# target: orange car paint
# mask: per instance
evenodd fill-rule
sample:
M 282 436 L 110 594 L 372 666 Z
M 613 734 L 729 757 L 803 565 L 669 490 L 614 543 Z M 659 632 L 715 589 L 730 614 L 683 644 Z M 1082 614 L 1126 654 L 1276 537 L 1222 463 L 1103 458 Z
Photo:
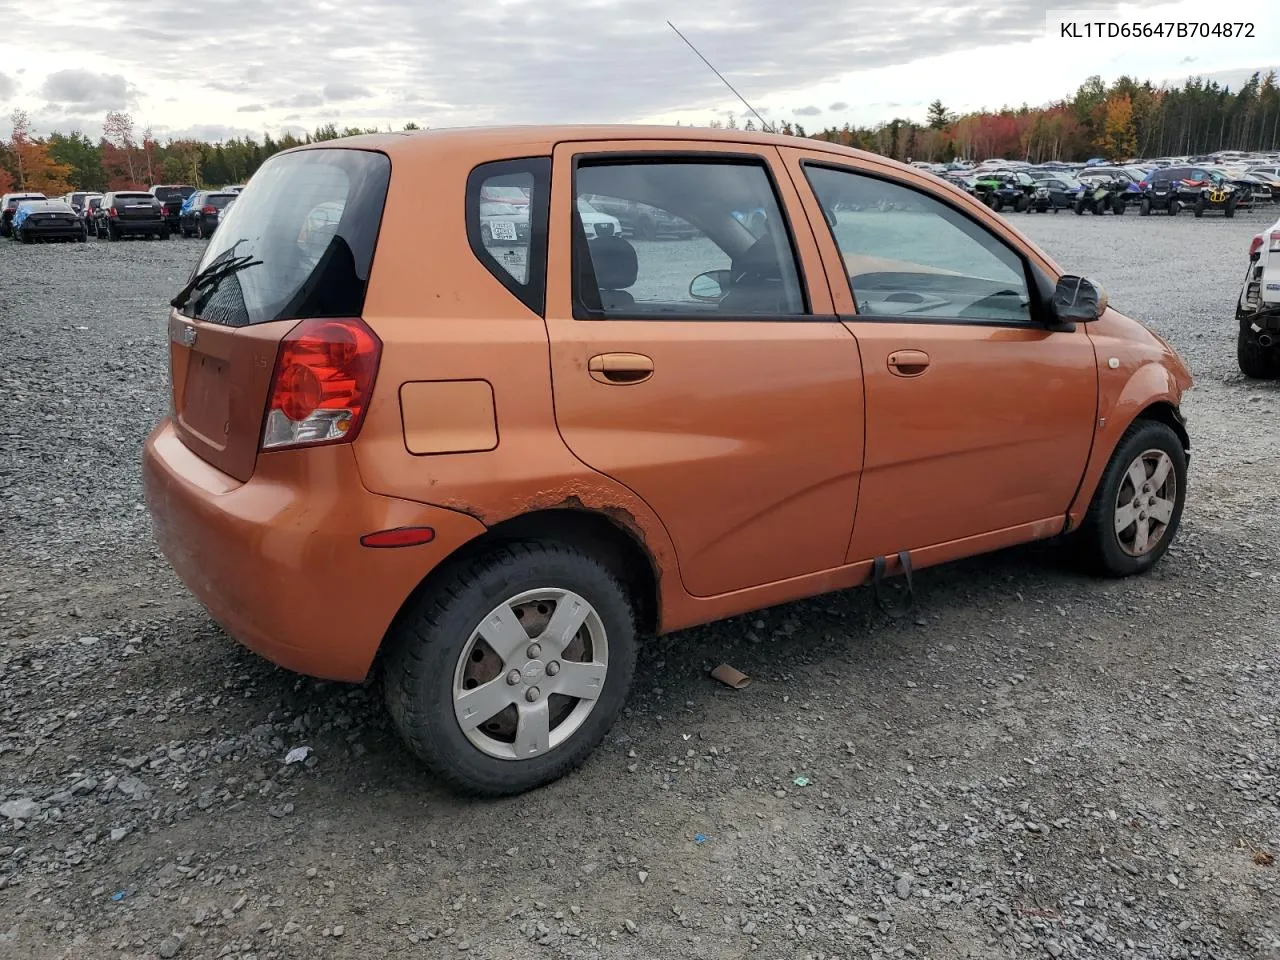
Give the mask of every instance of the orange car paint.
M 364 678 L 390 621 L 421 581 L 453 553 L 505 521 L 550 508 L 596 511 L 640 543 L 657 580 L 656 628 L 664 632 L 867 581 L 874 556 L 908 549 L 917 568 L 1062 532 L 1081 517 L 1118 436 L 1153 402 L 1176 406 L 1190 381 L 1180 361 L 1152 335 L 1113 311 L 1070 332 L 1006 327 L 868 322 L 858 317 L 839 253 L 799 165 L 806 157 L 873 172 L 943 195 L 1056 279 L 1063 271 L 1007 221 L 936 177 L 859 150 L 743 131 L 630 127 L 515 127 L 359 137 L 300 148 L 371 148 L 391 157 L 392 176 L 362 318 L 383 343 L 377 381 L 361 431 L 352 443 L 259 454 L 262 413 L 278 343 L 294 322 L 281 321 L 232 330 L 170 314 L 175 417 L 163 420 L 146 445 L 143 474 L 160 542 L 184 581 L 236 638 L 270 659 L 304 673 L 349 681 Z M 783 321 L 574 321 L 570 301 L 570 169 L 577 153 L 673 151 L 749 154 L 768 164 L 793 233 L 813 318 Z M 553 157 L 545 317 L 534 314 L 499 284 L 468 248 L 463 186 L 479 162 L 536 156 Z M 363 549 L 360 534 L 410 524 L 435 528 L 431 543 L 404 549 Z M 603 383 L 606 363 L 652 364 L 643 383 Z M 438 413 L 452 392 L 467 411 L 464 430 Z M 198 332 L 198 351 L 182 345 L 187 326 Z M 203 390 L 213 400 L 182 411 Z M 488 384 L 492 414 L 475 384 Z M 343 603 L 330 603 L 335 583 L 342 585 Z

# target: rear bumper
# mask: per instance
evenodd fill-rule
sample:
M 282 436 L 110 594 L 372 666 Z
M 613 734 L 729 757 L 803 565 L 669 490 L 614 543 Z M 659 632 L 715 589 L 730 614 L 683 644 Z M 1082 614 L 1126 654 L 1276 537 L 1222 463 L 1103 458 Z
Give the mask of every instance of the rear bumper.
M 114 226 L 118 233 L 126 233 L 154 232 L 166 226 L 168 221 L 163 218 L 134 220 L 118 218 L 108 221 L 109 225 Z
M 78 220 L 74 222 L 67 221 L 63 222 L 45 223 L 40 221 L 32 222 L 24 222 L 19 228 L 22 233 L 30 237 L 51 238 L 57 237 L 76 238 L 80 237 L 84 230 L 83 223 Z
M 215 619 L 235 640 L 281 667 L 320 678 L 358 683 L 366 677 L 378 648 L 397 611 L 426 574 L 461 545 L 484 531 L 482 523 L 462 513 L 370 493 L 362 484 L 350 446 L 341 445 L 260 455 L 254 476 L 245 484 L 215 469 L 185 446 L 168 417 L 150 435 L 143 452 L 144 489 L 158 544 L 178 576 Z M 410 525 L 431 526 L 437 533 L 431 544 L 397 549 L 369 549 L 359 544 L 364 533 Z

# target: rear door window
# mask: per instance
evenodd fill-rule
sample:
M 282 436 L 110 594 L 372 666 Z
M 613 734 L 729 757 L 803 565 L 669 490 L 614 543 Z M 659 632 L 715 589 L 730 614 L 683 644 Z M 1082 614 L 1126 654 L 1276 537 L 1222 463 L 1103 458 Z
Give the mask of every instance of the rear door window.
M 196 290 L 182 309 L 185 314 L 207 321 L 236 327 L 278 320 L 317 317 L 357 317 L 361 315 L 390 178 L 391 162 L 385 154 L 364 150 L 325 148 L 277 154 L 266 161 L 223 219 L 195 270 L 219 278 Z
M 545 307 L 545 271 L 551 161 L 549 157 L 533 157 L 490 162 L 477 167 L 469 174 L 466 196 L 467 236 L 473 253 L 495 278 L 530 310 L 541 315 Z

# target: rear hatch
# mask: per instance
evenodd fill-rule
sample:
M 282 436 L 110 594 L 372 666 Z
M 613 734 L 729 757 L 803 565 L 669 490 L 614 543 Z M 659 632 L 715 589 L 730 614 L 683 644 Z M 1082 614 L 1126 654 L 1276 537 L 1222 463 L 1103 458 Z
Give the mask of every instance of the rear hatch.
M 225 215 L 190 279 L 211 278 L 170 316 L 169 328 L 173 415 L 181 440 L 196 454 L 225 473 L 243 481 L 251 478 L 260 446 L 280 340 L 300 321 L 313 318 L 355 318 L 361 315 L 390 176 L 390 162 L 385 154 L 366 150 L 325 147 L 278 154 L 267 160 Z
M 112 202 L 119 221 L 127 223 L 133 221 L 155 221 L 161 217 L 161 203 L 150 194 L 138 192 L 139 193 L 116 193 Z

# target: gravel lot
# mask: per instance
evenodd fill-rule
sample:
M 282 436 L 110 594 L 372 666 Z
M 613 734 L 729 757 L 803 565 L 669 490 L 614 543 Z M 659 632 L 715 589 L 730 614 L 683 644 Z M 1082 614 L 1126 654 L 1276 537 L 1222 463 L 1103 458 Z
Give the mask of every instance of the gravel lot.
M 138 480 L 139 445 L 167 404 L 164 305 L 199 253 L 196 241 L 0 247 L 0 331 L 6 351 L 0 419 L 0 958 L 709 957 L 1280 957 L 1280 819 L 1280 616 L 1280 387 L 1242 381 L 1234 362 L 1233 306 L 1249 240 L 1270 212 L 1233 220 L 1010 215 L 1065 264 L 1104 281 L 1115 306 L 1149 323 L 1182 350 L 1198 380 L 1186 406 L 1193 440 L 1190 499 L 1177 543 L 1152 576 L 1119 583 L 1081 578 L 1047 545 L 1015 550 L 921 573 L 918 619 L 888 623 L 864 590 L 829 596 L 654 641 L 642 658 L 629 711 L 582 771 L 538 793 L 503 802 L 461 803 L 425 777 L 391 733 L 374 690 L 313 682 L 273 668 L 230 642 L 185 592 L 153 547 Z M 736 693 L 707 679 L 707 669 L 727 660 L 756 679 Z M 283 765 L 286 751 L 311 746 L 306 763 Z

